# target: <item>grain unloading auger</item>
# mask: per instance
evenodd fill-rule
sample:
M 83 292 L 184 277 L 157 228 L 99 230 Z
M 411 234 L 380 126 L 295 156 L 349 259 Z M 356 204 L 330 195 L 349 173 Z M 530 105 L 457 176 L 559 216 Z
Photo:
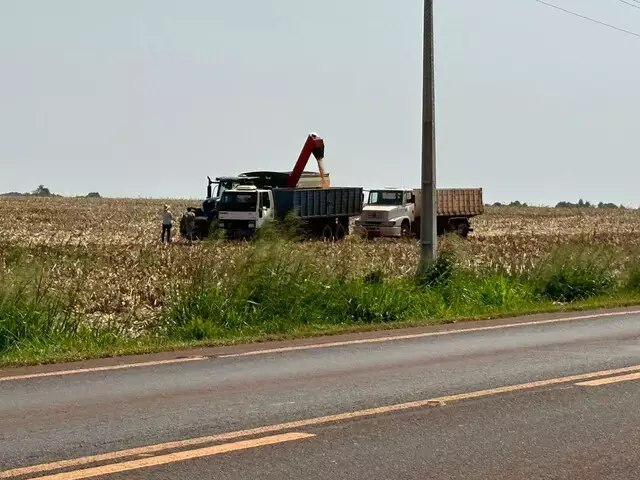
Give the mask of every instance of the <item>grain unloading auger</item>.
M 362 188 L 331 188 L 329 177 L 324 165 L 325 149 L 324 139 L 312 132 L 307 138 L 291 172 L 257 171 L 244 173 L 236 177 L 219 177 L 214 181 L 208 178 L 207 198 L 196 214 L 197 234 L 201 237 L 207 236 L 212 224 L 221 219 L 221 211 L 225 211 L 226 222 L 216 222 L 226 230 L 239 229 L 242 224 L 243 236 L 248 236 L 264 222 L 260 219 L 266 218 L 262 208 L 268 204 L 269 219 L 282 217 L 289 212 L 293 212 L 300 217 L 311 232 L 329 238 L 341 238 L 349 232 L 349 218 L 359 215 L 362 209 Z M 221 205 L 223 198 L 231 199 L 235 190 L 241 190 L 242 194 L 236 192 L 234 200 L 249 198 L 252 203 L 254 195 L 248 193 L 253 187 L 256 191 L 257 215 L 231 213 L 227 210 L 242 207 L 234 204 Z M 319 173 L 304 171 L 312 156 L 317 160 Z M 230 192 L 225 198 L 225 192 Z
M 299 182 L 311 156 L 313 155 L 317 161 L 320 176 L 321 188 L 330 188 L 329 179 L 324 166 L 324 161 L 325 147 L 323 139 L 312 132 L 307 138 L 294 167 L 288 178 L 287 183 L 287 188 L 296 188 Z

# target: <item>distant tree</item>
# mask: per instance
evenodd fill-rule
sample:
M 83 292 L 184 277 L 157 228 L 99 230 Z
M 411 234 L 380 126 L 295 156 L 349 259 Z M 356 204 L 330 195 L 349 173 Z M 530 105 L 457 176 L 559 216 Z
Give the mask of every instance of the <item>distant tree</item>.
M 49 189 L 43 185 L 39 185 L 32 193 L 33 196 L 44 197 L 48 197 L 52 196 L 52 195 Z
M 496 202 L 492 205 L 495 207 L 501 207 L 504 205 L 500 202 Z
M 617 207 L 619 206 L 613 203 L 609 203 L 599 202 L 598 207 L 600 209 L 613 209 L 624 208 L 623 206 Z
M 529 205 L 526 203 L 521 202 L 518 200 L 514 201 L 512 201 L 509 205 L 509 206 L 514 207 L 526 207 Z
M 580 200 L 576 203 L 565 201 L 558 202 L 556 205 L 556 208 L 593 208 L 596 206 L 587 201 L 582 200 L 584 199 L 578 199 Z M 598 206 L 600 205 L 599 203 Z
M 91 192 L 85 196 L 87 197 L 85 198 L 101 198 L 101 194 L 100 196 L 99 192 Z

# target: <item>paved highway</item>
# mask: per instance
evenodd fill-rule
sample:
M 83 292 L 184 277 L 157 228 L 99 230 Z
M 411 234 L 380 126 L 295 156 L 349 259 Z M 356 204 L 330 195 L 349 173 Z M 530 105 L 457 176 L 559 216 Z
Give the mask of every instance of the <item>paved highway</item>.
M 536 317 L 217 349 L 0 371 L 0 478 L 63 480 L 93 478 L 120 479 L 301 479 L 510 479 L 533 478 L 566 479 L 634 479 L 640 476 L 640 309 Z

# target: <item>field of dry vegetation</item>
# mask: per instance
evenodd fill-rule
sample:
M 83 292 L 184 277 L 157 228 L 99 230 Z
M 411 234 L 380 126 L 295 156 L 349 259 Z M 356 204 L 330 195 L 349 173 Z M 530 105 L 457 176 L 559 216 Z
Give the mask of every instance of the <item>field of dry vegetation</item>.
M 195 279 L 206 275 L 208 285 L 226 286 L 243 275 L 252 247 L 248 244 L 207 241 L 190 246 L 178 241 L 168 246 L 160 243 L 160 211 L 167 202 L 178 217 L 188 205 L 196 205 L 198 201 L 170 200 L 121 199 L 0 198 L 0 284 L 5 289 L 36 283 L 49 294 L 67 298 L 72 295 L 73 310 L 87 322 L 96 325 L 118 325 L 134 336 L 142 334 L 158 320 L 158 316 L 192 286 Z M 559 246 L 570 245 L 592 249 L 602 248 L 608 252 L 612 269 L 623 268 L 626 262 L 637 258 L 640 251 L 640 211 L 630 210 L 488 207 L 486 214 L 474 220 L 475 231 L 466 242 L 453 241 L 457 262 L 469 271 L 522 275 L 539 268 Z M 303 258 L 317 272 L 349 278 L 361 277 L 374 272 L 389 278 L 413 275 L 418 259 L 418 246 L 416 241 L 377 240 L 370 242 L 352 236 L 342 243 L 299 242 L 287 245 L 287 256 Z
M 149 320 L 155 310 L 165 304 L 177 284 L 189 282 L 197 269 L 206 268 L 223 279 L 242 263 L 248 245 L 228 242 L 202 242 L 191 247 L 178 242 L 168 247 L 159 243 L 159 220 L 163 204 L 169 203 L 176 217 L 195 202 L 180 200 L 26 198 L 0 198 L 0 276 L 6 277 L 12 270 L 32 266 L 45 267 L 47 283 L 56 292 L 78 291 L 78 309 L 91 316 L 108 320 L 118 317 L 139 321 Z M 465 244 L 458 245 L 464 263 L 478 269 L 501 269 L 509 273 L 523 273 L 532 268 L 557 246 L 578 243 L 614 247 L 623 256 L 635 255 L 640 249 L 640 210 L 619 210 L 488 207 L 486 214 L 474 220 L 475 232 Z M 312 258 L 320 269 L 360 275 L 379 269 L 391 276 L 414 274 L 418 258 L 418 242 L 402 242 L 390 240 L 365 241 L 352 237 L 343 243 L 329 244 L 310 242 L 296 244 L 292 247 Z

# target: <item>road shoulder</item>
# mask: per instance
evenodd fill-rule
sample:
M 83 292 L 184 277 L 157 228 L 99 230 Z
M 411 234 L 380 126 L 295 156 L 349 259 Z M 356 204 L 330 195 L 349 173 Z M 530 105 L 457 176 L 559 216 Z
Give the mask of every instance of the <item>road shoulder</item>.
M 546 313 L 478 321 L 468 321 L 445 324 L 383 330 L 311 337 L 300 339 L 245 344 L 228 346 L 195 348 L 148 354 L 122 356 L 64 363 L 0 369 L 0 382 L 4 378 L 20 376 L 42 375 L 81 370 L 131 368 L 189 361 L 204 358 L 244 356 L 271 352 L 323 348 L 342 344 L 392 341 L 398 339 L 416 336 L 440 335 L 514 327 L 539 323 L 543 324 L 547 323 L 567 321 L 578 321 L 597 318 L 608 318 L 612 316 L 638 313 L 639 307 L 614 308 L 574 312 Z

